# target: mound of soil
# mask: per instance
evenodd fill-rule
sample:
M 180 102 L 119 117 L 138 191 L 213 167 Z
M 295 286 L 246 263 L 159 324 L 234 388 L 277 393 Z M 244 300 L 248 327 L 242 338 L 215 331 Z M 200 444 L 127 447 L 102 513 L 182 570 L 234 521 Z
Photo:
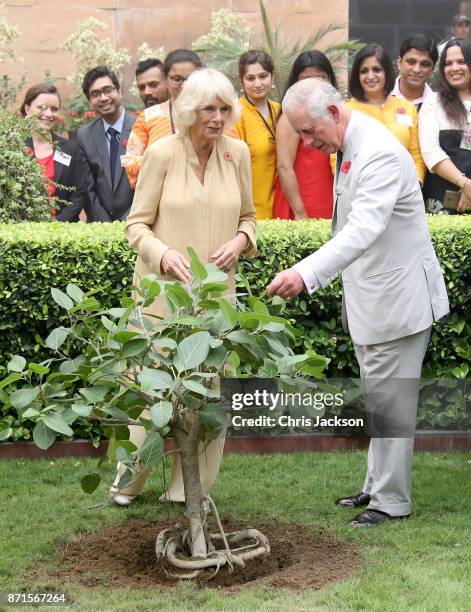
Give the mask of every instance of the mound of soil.
M 245 570 L 230 574 L 225 566 L 209 581 L 213 571 L 200 575 L 198 582 L 201 586 L 235 591 L 247 585 L 276 587 L 294 590 L 318 589 L 330 582 L 342 580 L 352 574 L 361 563 L 361 558 L 356 545 L 339 542 L 326 532 L 321 530 L 314 531 L 303 525 L 288 523 L 258 523 L 252 526 L 267 536 L 271 546 L 271 554 L 267 559 L 248 561 Z M 175 524 L 171 519 L 156 522 L 130 521 L 101 531 L 85 535 L 65 545 L 61 558 L 58 564 L 59 570 L 47 573 L 47 579 L 59 582 L 78 582 L 84 586 L 105 588 L 121 587 L 153 589 L 159 591 L 175 588 L 176 581 L 168 572 L 178 573 L 176 569 L 156 560 L 155 551 L 156 536 L 162 530 Z M 226 533 L 251 525 L 224 519 L 223 524 Z M 216 529 L 210 525 L 210 533 L 216 533 Z

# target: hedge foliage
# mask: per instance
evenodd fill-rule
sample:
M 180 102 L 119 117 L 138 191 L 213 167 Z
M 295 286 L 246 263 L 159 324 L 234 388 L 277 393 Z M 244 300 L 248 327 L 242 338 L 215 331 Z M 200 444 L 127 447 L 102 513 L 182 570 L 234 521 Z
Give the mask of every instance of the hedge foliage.
M 62 323 L 67 324 L 50 294 L 50 287 L 64 288 L 68 283 L 78 284 L 84 291 L 94 289 L 106 308 L 118 304 L 121 296 L 131 284 L 135 256 L 123 235 L 123 223 L 97 224 L 22 223 L 0 225 L 0 378 L 3 374 L 2 368 L 13 354 L 21 354 L 36 361 L 49 354 L 42 342 L 51 329 Z M 471 216 L 429 216 L 429 224 L 434 245 L 444 270 L 452 314 L 434 326 L 424 365 L 424 377 L 468 377 L 471 361 Z M 331 359 L 328 373 L 329 377 L 345 377 L 359 374 L 350 339 L 342 330 L 340 312 L 340 278 L 333 284 L 311 296 L 303 294 L 288 305 L 285 312 L 300 330 L 298 344 L 305 349 L 311 348 Z M 269 221 L 258 224 L 258 255 L 254 259 L 241 261 L 239 269 L 248 280 L 254 295 L 261 293 L 277 271 L 290 266 L 318 248 L 330 237 L 330 223 L 322 219 L 298 222 Z

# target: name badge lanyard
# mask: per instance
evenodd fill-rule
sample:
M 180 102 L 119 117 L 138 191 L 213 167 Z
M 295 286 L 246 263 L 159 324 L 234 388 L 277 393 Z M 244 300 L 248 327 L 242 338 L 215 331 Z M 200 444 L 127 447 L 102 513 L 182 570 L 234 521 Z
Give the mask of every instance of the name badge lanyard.
M 172 134 L 175 134 L 176 132 L 173 118 L 172 105 L 171 99 L 169 99 L 169 110 L 170 120 L 171 124 Z
M 265 126 L 269 132 L 274 142 L 276 140 L 276 136 L 275 132 L 271 127 L 264 116 L 248 97 L 244 92 L 244 95 L 249 104 L 253 107 L 261 118 Z M 272 108 L 268 99 L 267 102 L 270 118 L 273 126 L 275 127 L 275 123 Z

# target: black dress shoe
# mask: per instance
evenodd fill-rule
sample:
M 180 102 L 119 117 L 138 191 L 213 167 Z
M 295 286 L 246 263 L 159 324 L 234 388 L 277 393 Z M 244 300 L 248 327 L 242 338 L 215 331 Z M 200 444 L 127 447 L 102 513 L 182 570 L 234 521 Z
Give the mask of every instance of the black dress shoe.
M 351 526 L 365 528 L 374 527 L 384 522 L 394 520 L 406 519 L 410 515 L 398 516 L 391 516 L 384 512 L 372 509 L 368 509 L 352 518 L 348 522 Z
M 359 494 L 349 497 L 340 498 L 336 500 L 335 504 L 340 506 L 352 508 L 354 507 L 367 506 L 370 502 L 370 496 L 364 492 L 360 492 Z

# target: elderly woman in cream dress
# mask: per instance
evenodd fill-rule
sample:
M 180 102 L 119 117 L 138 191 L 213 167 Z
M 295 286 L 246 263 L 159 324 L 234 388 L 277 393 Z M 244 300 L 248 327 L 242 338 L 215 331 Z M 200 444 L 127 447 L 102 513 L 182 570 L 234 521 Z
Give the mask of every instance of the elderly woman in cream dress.
M 125 232 L 129 241 L 138 254 L 135 271 L 134 284 L 147 273 L 153 273 L 166 280 L 177 280 L 187 284 L 191 279 L 186 248 L 191 245 L 202 261 L 212 262 L 229 274 L 230 293 L 234 288 L 233 274 L 240 255 L 253 255 L 255 251 L 255 212 L 252 199 L 251 168 L 250 152 L 244 142 L 223 134 L 240 116 L 239 104 L 232 84 L 222 73 L 211 69 L 201 69 L 190 75 L 175 105 L 175 121 L 178 132 L 160 140 L 148 148 L 143 159 L 132 207 L 126 223 Z M 203 493 L 209 493 L 219 470 L 223 444 L 220 438 L 205 445 L 201 444 L 200 470 Z M 118 492 L 116 486 L 123 468 L 118 466 L 118 475 L 111 492 L 116 503 L 127 506 L 139 495 L 149 474 L 149 469 L 142 470 L 134 482 Z M 184 502 L 184 494 L 180 459 L 177 453 L 173 459 L 172 481 L 161 499 Z M 130 426 L 130 441 L 141 447 L 146 435 L 143 427 Z M 157 299 L 150 309 L 155 314 L 163 314 L 163 302 Z

